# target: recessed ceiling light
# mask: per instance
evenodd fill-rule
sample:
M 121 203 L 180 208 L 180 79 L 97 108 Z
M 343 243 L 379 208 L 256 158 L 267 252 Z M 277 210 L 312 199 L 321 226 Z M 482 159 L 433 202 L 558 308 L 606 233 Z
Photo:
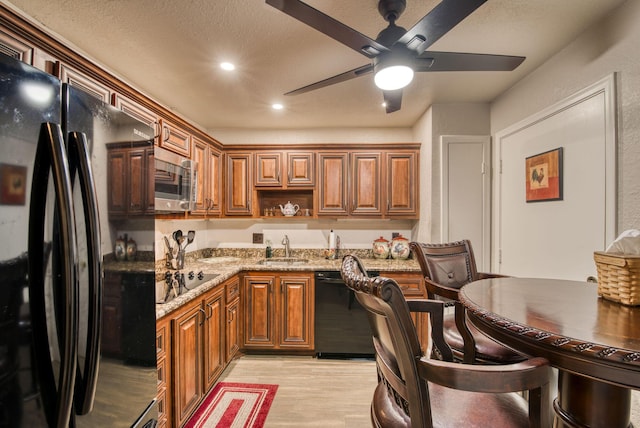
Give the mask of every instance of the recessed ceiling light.
M 278 103 L 274 103 L 273 105 L 272 103 L 272 108 L 275 110 L 281 110 L 285 107 L 282 104 Z
M 235 65 L 231 63 L 227 62 L 222 62 L 220 65 L 220 67 L 224 70 L 228 71 L 232 71 L 235 70 Z
M 382 102 L 381 105 L 384 109 L 387 105 L 387 103 L 386 102 Z

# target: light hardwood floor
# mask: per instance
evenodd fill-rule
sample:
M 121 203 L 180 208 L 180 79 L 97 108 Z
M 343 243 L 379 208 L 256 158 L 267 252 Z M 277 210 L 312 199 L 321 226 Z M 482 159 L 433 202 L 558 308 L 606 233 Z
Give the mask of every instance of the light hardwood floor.
M 369 410 L 372 396 L 377 382 L 375 362 L 366 360 L 340 360 L 318 359 L 311 357 L 279 356 L 250 356 L 246 355 L 233 361 L 218 381 L 235 382 L 277 384 L 279 387 L 264 427 L 344 427 L 355 428 L 371 426 Z
M 350 428 L 371 427 L 369 409 L 373 392 L 377 381 L 374 361 L 352 360 L 328 360 L 309 357 L 281 356 L 251 356 L 245 355 L 231 363 L 219 380 L 228 382 L 263 383 L 280 385 L 265 424 L 265 428 L 284 427 L 341 427 Z M 632 413 L 631 420 L 634 426 L 640 428 L 640 391 L 632 391 Z

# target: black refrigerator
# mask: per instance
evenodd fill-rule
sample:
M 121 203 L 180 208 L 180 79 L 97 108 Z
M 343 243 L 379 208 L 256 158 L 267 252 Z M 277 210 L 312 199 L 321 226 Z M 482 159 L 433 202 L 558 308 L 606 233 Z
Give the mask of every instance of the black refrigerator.
M 104 279 L 105 266 L 114 266 L 114 242 L 123 230 L 137 237 L 138 254 L 154 254 L 154 216 L 110 219 L 107 207 L 113 170 L 108 172 L 107 147 L 113 142 L 119 146 L 147 144 L 153 146 L 154 130 L 111 106 L 75 88 L 63 84 L 54 77 L 10 57 L 0 54 L 0 427 L 117 427 L 153 427 L 157 420 L 157 376 L 155 362 L 155 297 L 153 257 L 141 257 L 130 265 L 134 274 L 145 278 L 135 290 L 135 302 L 128 302 L 128 307 L 134 307 L 136 322 L 109 332 L 109 336 L 126 335 L 147 358 L 128 358 L 125 352 L 116 354 L 103 352 L 101 345 L 105 318 Z

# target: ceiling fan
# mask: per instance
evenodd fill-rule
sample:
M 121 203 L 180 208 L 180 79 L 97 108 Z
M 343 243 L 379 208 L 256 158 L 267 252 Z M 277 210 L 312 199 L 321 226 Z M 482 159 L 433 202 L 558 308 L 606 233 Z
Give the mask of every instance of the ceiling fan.
M 376 85 L 382 89 L 387 113 L 391 113 L 400 109 L 402 100 L 402 88 L 411 82 L 414 72 L 471 71 L 511 71 L 521 64 L 525 58 L 518 56 L 426 51 L 430 46 L 488 0 L 443 0 L 409 30 L 396 26 L 395 22 L 405 9 L 407 0 L 378 0 L 378 11 L 389 24 L 374 40 L 366 36 L 299 0 L 266 0 L 266 3 L 304 23 L 371 59 L 371 63 L 286 93 L 285 95 L 296 95 L 352 79 L 373 72 Z

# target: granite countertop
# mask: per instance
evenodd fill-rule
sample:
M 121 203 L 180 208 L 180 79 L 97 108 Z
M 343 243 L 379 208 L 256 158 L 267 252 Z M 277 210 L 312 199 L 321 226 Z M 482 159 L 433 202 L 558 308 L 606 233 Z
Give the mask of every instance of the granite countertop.
M 132 273 L 154 273 L 156 270 L 153 262 L 145 261 L 105 261 L 103 265 L 104 270 L 109 272 Z
M 310 257 L 304 263 L 289 265 L 267 265 L 259 263 L 264 257 L 247 258 L 228 256 L 212 257 L 187 261 L 182 271 L 187 272 L 191 271 L 218 274 L 218 276 L 207 283 L 177 297 L 169 302 L 156 305 L 156 317 L 159 319 L 210 290 L 241 271 L 265 272 L 310 272 L 322 270 L 331 270 L 340 271 L 341 259 L 329 260 L 324 258 Z M 412 259 L 407 260 L 360 258 L 367 270 L 403 272 L 420 272 L 420 268 L 416 260 Z M 167 269 L 160 267 L 156 269 L 156 279 L 160 281 Z

